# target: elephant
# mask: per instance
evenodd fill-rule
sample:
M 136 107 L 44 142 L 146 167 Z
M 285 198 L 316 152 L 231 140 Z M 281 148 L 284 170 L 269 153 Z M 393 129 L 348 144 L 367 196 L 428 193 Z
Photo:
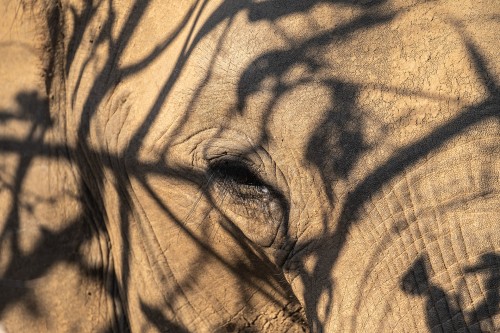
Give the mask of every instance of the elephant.
M 6 18 L 1 24 L 0 167 L 0 332 L 491 332 L 500 331 L 500 140 L 499 2 L 493 0 L 467 1 L 427 0 L 135 0 L 52 0 L 15 2 L 4 0 L 1 6 Z

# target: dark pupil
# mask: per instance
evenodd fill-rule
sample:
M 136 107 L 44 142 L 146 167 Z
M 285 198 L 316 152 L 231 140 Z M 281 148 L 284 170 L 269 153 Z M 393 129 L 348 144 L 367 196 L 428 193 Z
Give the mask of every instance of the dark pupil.
M 227 162 L 223 162 L 217 164 L 211 168 L 212 173 L 217 177 L 222 179 L 228 181 L 241 185 L 254 186 L 262 186 L 263 184 L 255 174 L 247 167 L 243 165 L 236 163 Z

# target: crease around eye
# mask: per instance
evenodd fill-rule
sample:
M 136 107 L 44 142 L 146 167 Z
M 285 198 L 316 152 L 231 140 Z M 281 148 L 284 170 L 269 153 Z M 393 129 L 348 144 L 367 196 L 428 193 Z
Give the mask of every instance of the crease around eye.
M 280 226 L 284 224 L 286 230 L 288 207 L 286 200 L 280 192 L 263 180 L 253 166 L 235 158 L 225 158 L 215 161 L 210 161 L 207 172 L 209 187 L 209 195 L 215 207 L 227 218 L 231 221 L 251 240 L 257 244 L 266 247 L 271 246 L 277 236 Z

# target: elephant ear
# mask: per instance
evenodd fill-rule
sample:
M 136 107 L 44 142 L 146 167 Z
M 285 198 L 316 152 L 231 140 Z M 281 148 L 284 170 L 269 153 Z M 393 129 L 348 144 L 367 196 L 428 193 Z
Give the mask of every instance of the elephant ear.
M 210 179 L 209 184 L 209 194 L 218 210 L 230 221 L 249 239 L 256 244 L 265 247 L 272 247 L 279 246 L 279 235 L 287 215 L 286 201 L 278 190 L 263 180 L 258 171 L 249 163 L 242 159 L 237 159 L 233 157 L 225 157 L 216 159 L 210 163 L 209 170 Z

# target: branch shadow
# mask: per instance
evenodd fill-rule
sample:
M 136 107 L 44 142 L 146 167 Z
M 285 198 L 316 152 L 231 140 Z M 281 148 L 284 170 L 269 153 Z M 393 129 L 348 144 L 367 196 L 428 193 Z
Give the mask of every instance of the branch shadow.
M 109 1 L 109 13 L 94 44 L 108 44 L 109 57 L 93 83 L 84 104 L 78 135 L 78 147 L 50 145 L 44 141 L 44 135 L 54 124 L 49 112 L 48 100 L 40 97 L 36 92 L 21 92 L 15 97 L 20 111 L 0 110 L 0 125 L 13 121 L 31 122 L 31 129 L 25 141 L 0 137 L 0 153 L 16 153 L 20 157 L 13 183 L 8 186 L 13 202 L 0 233 L 0 244 L 10 244 L 11 258 L 1 276 L 0 314 L 25 298 L 35 316 L 40 313 L 35 296 L 30 294 L 26 281 L 42 277 L 58 262 L 67 262 L 78 267 L 86 277 L 104 282 L 103 267 L 88 267 L 78 251 L 90 238 L 109 233 L 105 224 L 106 208 L 100 191 L 105 181 L 105 171 L 112 171 L 117 179 L 124 180 L 118 187 L 121 198 L 119 210 L 121 217 L 120 234 L 125 248 L 113 256 L 121 256 L 121 281 L 112 271 L 112 283 L 106 285 L 108 294 L 126 309 L 128 296 L 131 254 L 134 250 L 130 235 L 132 208 L 131 189 L 123 173 L 131 172 L 119 167 L 126 155 L 128 165 L 134 165 L 138 173 L 126 175 L 140 181 L 151 197 L 191 240 L 198 243 L 205 252 L 190 273 L 193 281 L 202 274 L 207 257 L 215 258 L 248 285 L 266 295 L 262 285 L 281 286 L 275 292 L 297 302 L 279 267 L 273 267 L 262 252 L 257 251 L 236 226 L 231 223 L 223 226 L 232 234 L 253 265 L 229 260 L 212 248 L 209 237 L 201 239 L 185 227 L 185 221 L 173 213 L 147 183 L 147 176 L 156 173 L 190 179 L 194 177 L 205 179 L 205 175 L 193 175 L 193 170 L 171 170 L 159 164 L 147 164 L 139 160 L 139 150 L 151 126 L 158 116 L 193 51 L 209 33 L 244 10 L 251 21 L 268 21 L 272 23 L 286 16 L 307 11 L 318 4 L 327 3 L 349 4 L 366 10 L 365 14 L 345 24 L 286 49 L 262 54 L 251 63 L 238 80 L 238 105 L 234 115 L 244 116 L 247 100 L 259 90 L 263 81 L 271 76 L 279 81 L 272 92 L 273 96 L 261 120 L 259 145 L 265 145 L 270 135 L 268 123 L 277 102 L 296 86 L 287 84 L 284 79 L 288 70 L 297 65 L 305 65 L 312 73 L 326 66 L 311 55 L 310 51 L 339 40 L 347 40 L 361 30 L 372 28 L 391 21 L 397 13 L 379 13 L 374 9 L 387 1 L 312 0 L 287 2 L 266 0 L 258 2 L 242 1 L 235 5 L 226 0 L 208 17 L 196 34 L 194 28 L 206 6 L 206 1 L 196 1 L 173 33 L 165 37 L 150 54 L 135 64 L 122 68 L 118 67 L 121 54 L 138 28 L 150 3 L 146 1 L 136 1 L 116 40 L 112 39 L 110 31 L 115 29 L 115 9 Z M 325 281 L 322 287 L 306 295 L 310 308 L 307 315 L 313 329 L 319 330 L 323 324 L 315 311 L 322 293 L 328 296 L 328 308 L 332 309 L 335 281 L 324 278 L 336 264 L 339 254 L 345 246 L 348 233 L 358 220 L 362 205 L 386 184 L 429 154 L 478 123 L 488 119 L 500 119 L 500 99 L 498 86 L 486 69 L 485 61 L 477 48 L 470 40 L 465 40 L 466 45 L 476 70 L 490 96 L 480 103 L 465 109 L 456 117 L 416 142 L 398 151 L 366 177 L 348 196 L 340 214 L 338 227 L 331 233 L 295 248 L 289 257 L 299 258 L 303 251 L 315 251 L 322 255 L 321 243 L 335 250 L 328 256 L 322 256 L 310 274 L 301 269 L 303 281 Z M 118 155 L 93 149 L 89 137 L 91 122 L 113 86 L 112 81 L 137 74 L 160 56 L 185 31 L 189 32 L 174 69 L 161 88 L 157 98 L 145 121 L 133 135 L 126 151 Z M 41 156 L 52 159 L 61 158 L 71 162 L 76 169 L 84 212 L 64 229 L 56 232 L 43 229 L 41 238 L 29 253 L 20 252 L 18 233 L 20 229 L 20 211 L 23 207 L 22 190 L 23 182 L 34 159 Z M 319 171 L 331 204 L 335 195 L 332 185 L 337 179 L 347 179 L 358 159 L 369 147 L 362 133 L 362 122 L 355 107 L 360 88 L 352 82 L 337 80 L 326 80 L 320 83 L 331 92 L 332 105 L 337 107 L 329 111 L 310 138 L 305 157 Z M 427 324 L 431 331 L 452 330 L 466 327 L 473 317 L 476 323 L 500 313 L 499 255 L 487 252 L 478 264 L 467 269 L 466 274 L 488 273 L 486 298 L 473 313 L 463 315 L 452 296 L 430 280 L 424 257 L 418 257 L 401 280 L 401 291 L 425 299 Z M 63 73 L 68 74 L 83 38 L 85 27 L 95 14 L 96 8 L 86 3 L 80 15 L 72 6 L 69 10 L 78 28 L 70 35 Z M 158 331 L 187 332 L 182 326 L 166 318 L 162 311 L 142 300 L 141 311 Z M 53 28 L 49 33 L 53 53 L 48 66 L 50 72 L 57 73 L 59 51 L 61 10 L 57 5 L 47 16 Z M 192 281 L 177 281 L 179 288 L 164 296 L 166 308 L 184 296 L 182 290 Z M 201 85 L 194 88 L 190 105 L 194 105 L 212 76 L 210 68 Z M 171 141 L 190 120 L 191 114 L 186 113 Z M 91 54 L 78 74 L 77 82 L 81 81 Z M 219 52 L 228 35 L 223 33 L 215 54 Z M 52 88 L 53 76 L 47 75 L 47 88 Z M 75 91 L 67 92 L 74 99 L 81 83 L 77 83 Z M 267 294 L 269 301 L 280 303 L 273 295 Z M 242 300 L 251 298 L 242 288 Z M 120 329 L 127 332 L 129 326 L 125 322 Z M 113 331 L 116 324 L 111 324 L 105 331 Z M 199 192 L 209 197 L 202 187 Z M 227 330 L 235 328 L 228 323 Z M 307 80 L 296 84 L 308 84 Z

